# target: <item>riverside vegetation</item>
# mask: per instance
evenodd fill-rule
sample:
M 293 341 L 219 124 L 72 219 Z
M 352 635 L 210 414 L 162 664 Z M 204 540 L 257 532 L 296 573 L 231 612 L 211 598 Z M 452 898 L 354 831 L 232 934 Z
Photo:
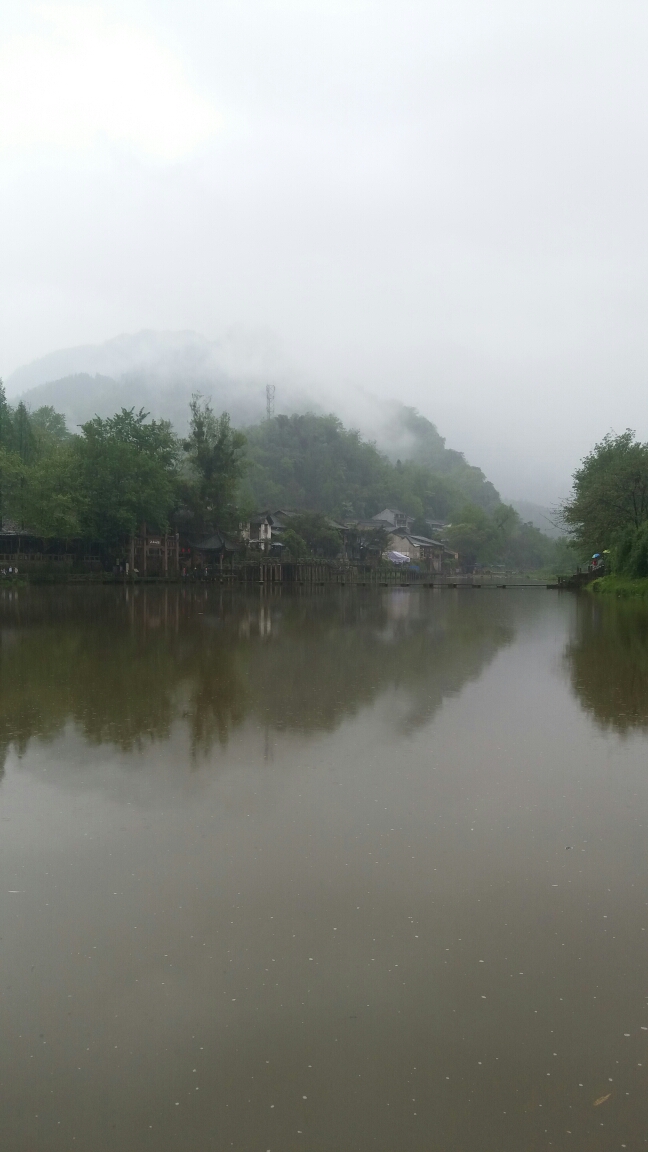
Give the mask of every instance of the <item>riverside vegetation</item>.
M 429 519 L 449 525 L 443 533 L 465 566 L 499 564 L 522 570 L 565 571 L 572 567 L 564 541 L 553 541 L 502 502 L 496 490 L 479 469 L 469 465 L 461 453 L 447 449 L 435 426 L 413 409 L 402 409 L 399 435 L 408 434 L 408 459 L 393 461 L 357 431 L 347 429 L 335 415 L 280 415 L 242 431 L 233 428 L 227 413 L 215 414 L 209 402 L 197 394 L 191 399 L 188 435 L 180 438 L 168 420 L 150 420 L 144 410 L 124 409 L 109 418 L 94 417 L 71 433 L 62 415 L 47 405 L 31 413 L 23 402 L 11 407 L 0 384 L 0 505 L 3 521 L 47 539 L 83 540 L 112 549 L 144 522 L 163 533 L 184 518 L 195 538 L 218 528 L 236 538 L 240 523 L 259 508 L 290 508 L 303 513 L 285 541 L 290 555 L 335 555 L 338 541 L 325 519 L 367 519 L 386 506 L 398 507 L 414 518 L 413 531 L 430 536 Z
M 572 495 L 563 508 L 563 518 L 582 557 L 598 553 L 605 555 L 607 574 L 593 583 L 593 591 L 622 595 L 648 595 L 648 444 L 637 441 L 635 433 L 629 429 L 620 434 L 609 434 L 590 452 L 574 475 Z

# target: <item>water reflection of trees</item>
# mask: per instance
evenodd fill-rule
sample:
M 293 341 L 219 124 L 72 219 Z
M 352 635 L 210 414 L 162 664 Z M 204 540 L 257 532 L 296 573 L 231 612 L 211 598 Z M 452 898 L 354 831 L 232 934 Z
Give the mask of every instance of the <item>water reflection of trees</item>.
M 648 730 L 648 608 L 641 603 L 613 602 L 582 596 L 578 603 L 575 631 L 567 647 L 565 657 L 574 690 L 583 708 L 592 715 L 600 726 L 624 733 L 634 728 Z
M 255 717 L 265 729 L 313 732 L 333 729 L 345 718 L 377 700 L 388 688 L 398 689 L 406 702 L 406 717 L 399 722 L 413 727 L 425 723 L 448 695 L 479 674 L 500 646 L 511 639 L 511 628 L 497 621 L 482 600 L 445 595 L 361 592 L 355 591 L 251 596 L 240 592 L 173 588 L 28 590 L 0 596 L 0 756 L 12 745 L 22 754 L 31 738 L 53 739 L 69 721 L 91 744 L 110 744 L 126 752 L 169 737 L 174 723 L 187 725 L 193 754 L 206 754 L 248 717 Z

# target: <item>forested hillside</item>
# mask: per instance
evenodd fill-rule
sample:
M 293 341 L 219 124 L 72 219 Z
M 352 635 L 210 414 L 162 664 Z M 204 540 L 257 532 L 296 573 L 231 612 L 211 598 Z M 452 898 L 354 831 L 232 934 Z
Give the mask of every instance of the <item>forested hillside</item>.
M 220 528 L 236 540 L 240 525 L 254 510 L 287 508 L 347 520 L 369 519 L 387 505 L 412 515 L 416 532 L 428 536 L 430 519 L 445 523 L 445 536 L 465 565 L 500 563 L 521 568 L 568 567 L 560 548 L 501 501 L 481 471 L 468 465 L 461 453 L 448 451 L 433 424 L 407 408 L 395 438 L 411 456 L 395 462 L 332 415 L 280 415 L 248 429 L 246 435 L 232 427 L 227 413 L 216 415 L 208 402 L 195 395 L 189 404 L 188 435 L 181 439 L 168 420 L 151 420 L 146 412 L 123 408 L 113 416 L 88 420 L 72 435 L 62 415 L 46 405 L 31 413 L 24 404 L 9 406 L 0 387 L 0 506 L 4 522 L 46 538 L 84 539 L 113 548 L 144 521 L 158 532 L 182 524 L 195 540 Z M 335 540 L 329 540 L 327 556 L 336 554 Z
M 407 448 L 412 458 L 393 462 L 371 442 L 364 440 L 359 432 L 346 429 L 335 415 L 319 416 L 312 414 L 276 417 L 246 430 L 248 469 L 245 491 L 248 502 L 255 507 L 311 509 L 340 517 L 370 517 L 386 506 L 398 507 L 416 517 L 447 520 L 458 514 L 468 502 L 490 512 L 500 504 L 498 493 L 479 469 L 469 466 L 461 453 L 447 450 L 434 425 L 410 409 L 401 409 L 409 438 Z M 403 441 L 402 427 L 394 433 L 399 443 Z
M 452 523 L 444 534 L 465 565 L 496 564 L 525 569 L 571 570 L 572 560 L 563 541 L 550 539 L 530 523 L 524 523 L 513 508 L 502 503 L 496 490 L 479 469 L 468 465 L 461 453 L 449 450 L 433 424 L 412 409 L 400 408 L 393 438 L 410 457 L 393 462 L 372 443 L 364 440 L 357 431 L 345 429 L 338 417 L 313 415 L 278 416 L 246 430 L 247 473 L 242 488 L 242 500 L 248 507 L 274 509 L 308 509 L 344 519 L 370 517 L 388 505 L 414 516 L 416 531 L 429 535 L 428 519 Z

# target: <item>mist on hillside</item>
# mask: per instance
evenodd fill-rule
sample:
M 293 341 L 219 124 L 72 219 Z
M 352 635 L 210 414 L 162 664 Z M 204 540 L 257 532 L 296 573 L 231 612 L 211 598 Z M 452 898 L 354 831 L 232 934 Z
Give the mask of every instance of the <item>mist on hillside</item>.
M 172 393 L 187 374 L 208 391 L 215 377 L 237 421 L 254 419 L 256 383 L 276 382 L 282 412 L 311 406 L 381 436 L 392 400 L 417 409 L 507 496 L 549 507 L 568 493 L 575 466 L 608 430 L 632 427 L 646 440 L 646 174 L 641 143 L 645 137 L 648 23 L 645 4 L 539 4 L 380 0 L 325 4 L 208 4 L 206 0 L 56 3 L 4 0 L 0 46 L 2 100 L 0 210 L 7 225 L 0 272 L 0 374 L 21 392 L 80 373 L 128 381 L 151 410 L 172 410 Z
M 411 460 L 447 474 L 467 469 L 460 445 L 450 449 L 431 418 L 398 400 L 386 400 L 363 390 L 335 393 L 302 374 L 290 363 L 269 335 L 236 328 L 214 342 L 194 332 L 144 332 L 121 335 L 105 343 L 56 351 L 13 372 L 5 384 L 9 400 L 22 399 L 32 412 L 47 404 L 63 414 L 71 430 L 95 416 L 108 417 L 123 407 L 144 408 L 154 418 L 168 418 L 181 435 L 186 431 L 191 396 L 198 391 L 211 402 L 216 411 L 228 411 L 233 423 L 242 428 L 260 422 L 267 414 L 267 385 L 274 387 L 272 402 L 274 413 L 333 413 L 386 453 L 392 461 Z M 491 484 L 493 505 L 499 496 Z M 479 465 L 470 461 L 476 474 Z
M 291 411 L 311 407 L 314 399 L 268 334 L 234 329 L 219 340 L 210 341 L 197 333 L 145 331 L 118 336 L 102 344 L 58 350 L 16 370 L 5 381 L 8 399 L 21 398 L 33 409 L 49 404 L 64 413 L 71 429 L 95 415 L 108 416 L 123 406 L 147 409 L 154 418 L 169 418 L 180 433 L 186 429 L 190 396 L 197 390 L 212 398 L 215 408 L 228 411 L 234 423 L 244 425 L 257 421 L 266 409 L 266 384 L 278 386 L 284 411 Z

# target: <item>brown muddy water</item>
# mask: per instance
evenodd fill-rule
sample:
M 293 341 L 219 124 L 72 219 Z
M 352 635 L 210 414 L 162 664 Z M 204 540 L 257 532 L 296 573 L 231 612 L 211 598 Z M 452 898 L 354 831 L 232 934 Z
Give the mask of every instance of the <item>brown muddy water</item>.
M 270 594 L 174 589 L 28 589 L 0 594 L 0 1025 L 0 1146 L 4 1152 L 269 1152 L 519 1152 L 642 1149 L 648 1141 L 648 620 L 645 609 L 545 590 L 331 590 Z

